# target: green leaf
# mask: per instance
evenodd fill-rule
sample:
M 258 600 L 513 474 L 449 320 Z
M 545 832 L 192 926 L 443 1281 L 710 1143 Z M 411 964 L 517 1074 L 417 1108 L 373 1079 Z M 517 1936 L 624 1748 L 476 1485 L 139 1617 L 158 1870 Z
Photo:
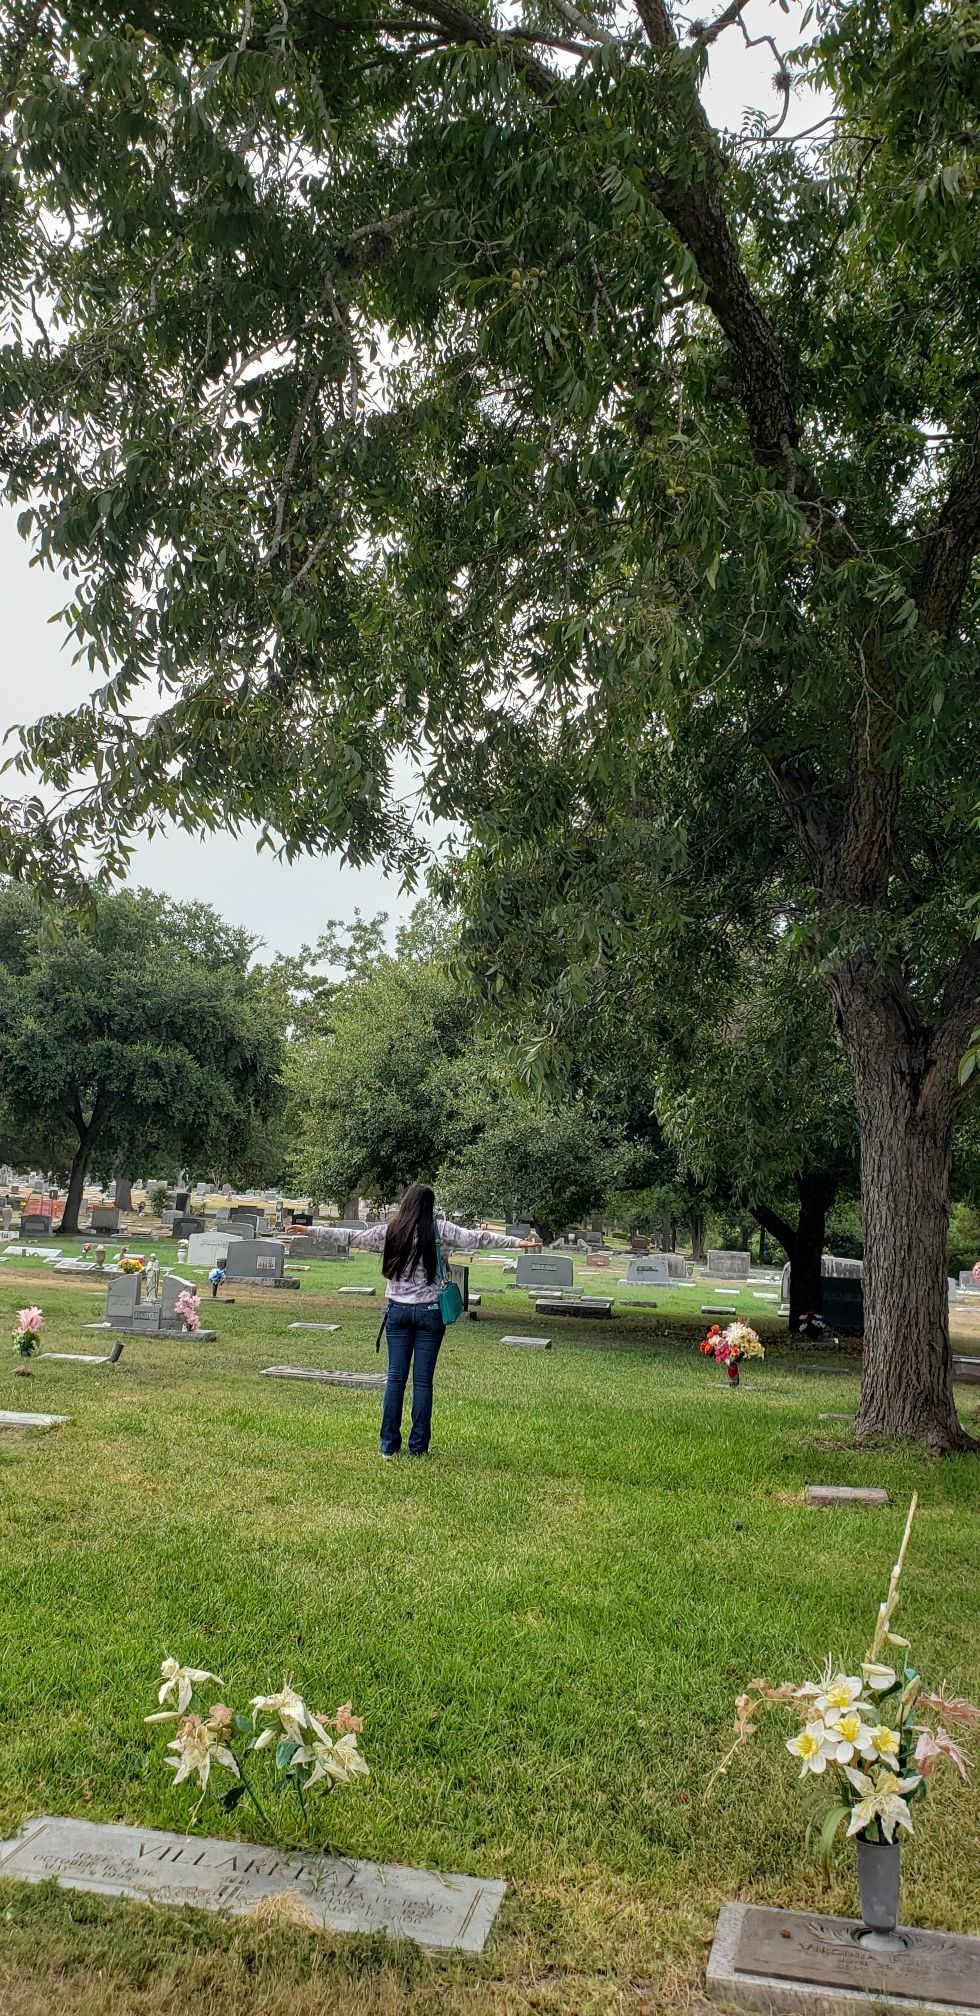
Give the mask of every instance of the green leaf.
M 219 1798 L 217 1803 L 223 1812 L 228 1813 L 232 1812 L 238 1804 L 246 1795 L 246 1787 L 240 1782 L 236 1782 L 223 1794 Z
M 849 1818 L 851 1808 L 845 1804 L 840 1804 L 831 1809 L 824 1821 L 817 1838 L 816 1847 L 816 1860 L 826 1880 L 830 1877 L 835 1839 L 843 1821 Z M 810 1831 L 808 1828 L 808 1846 Z
M 251 1716 L 238 1710 L 233 1716 L 233 1727 L 238 1734 L 251 1734 L 253 1726 Z
M 275 1753 L 275 1763 L 277 1771 L 281 1772 L 286 1771 L 294 1755 L 301 1745 L 295 1740 L 284 1736 L 277 1745 Z

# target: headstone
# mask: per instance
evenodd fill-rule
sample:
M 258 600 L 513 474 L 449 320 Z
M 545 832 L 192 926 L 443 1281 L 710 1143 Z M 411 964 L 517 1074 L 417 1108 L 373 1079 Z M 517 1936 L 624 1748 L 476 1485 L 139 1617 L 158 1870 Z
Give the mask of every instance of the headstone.
M 720 1249 L 709 1249 L 707 1253 L 707 1273 L 717 1278 L 748 1279 L 750 1264 L 749 1252 Z
M 39 1413 L 28 1413 L 5 1410 L 0 1410 L 0 1430 L 37 1429 L 44 1429 L 68 1423 L 71 1417 Z
M 531 1337 L 514 1334 L 509 1334 L 501 1337 L 500 1341 L 503 1346 L 523 1349 L 548 1350 L 552 1349 L 551 1338 Z
M 292 1211 L 290 1214 L 292 1224 L 305 1227 L 310 1227 L 314 1224 L 313 1212 L 306 1212 Z
M 531 1237 L 532 1231 L 531 1225 L 523 1221 L 505 1224 L 505 1236 L 517 1240 L 523 1240 Z
M 719 1305 L 701 1305 L 700 1314 L 713 1316 L 726 1315 L 738 1315 L 737 1305 L 733 1303 Z
M 976 1384 L 980 1383 L 980 1358 L 967 1356 L 960 1354 L 953 1354 L 953 1377 L 954 1383 L 967 1383 Z
M 235 1205 L 230 1208 L 229 1215 L 232 1222 L 241 1221 L 250 1221 L 256 1230 L 264 1215 L 258 1207 L 252 1206 Z
M 348 1235 L 334 1228 L 327 1230 L 320 1228 L 313 1237 L 301 1243 L 310 1247 L 309 1257 L 321 1260 L 348 1262 L 350 1255 L 349 1240 Z M 295 1252 L 299 1241 L 293 1241 L 290 1252 Z
M 351 1295 L 372 1297 L 376 1295 L 376 1285 L 342 1285 L 337 1292 L 343 1295 Z
M 554 1287 L 572 1287 L 574 1280 L 573 1261 L 568 1255 L 522 1255 L 517 1264 L 516 1282 L 518 1287 L 527 1288 Z
M 20 1226 L 20 1239 L 49 1235 L 51 1231 L 51 1221 L 49 1217 L 38 1213 L 25 1213 L 21 1215 Z
M 95 1205 L 91 1211 L 90 1229 L 97 1233 L 118 1233 L 121 1222 L 121 1212 L 116 1206 L 102 1205 Z
M 825 2016 L 854 2010 L 856 2016 L 885 2016 L 885 2012 L 930 2012 L 930 2016 L 980 2016 L 980 1938 L 916 1928 L 901 1927 L 894 1952 L 869 1951 L 861 1936 L 865 1928 L 857 1921 L 743 1904 L 727 1904 L 720 1913 L 706 1976 L 707 1994 L 727 2007 L 763 2012 L 793 2012 L 793 2016 Z
M 283 1277 L 284 1261 L 284 1248 L 281 1242 L 256 1239 L 235 1241 L 228 1247 L 226 1275 L 228 1282 L 275 1283 Z
M 190 1201 L 190 1193 L 188 1189 L 182 1188 L 175 1191 L 174 1198 L 174 1209 L 177 1215 L 184 1215 L 188 1212 Z
M 890 1503 L 889 1493 L 884 1489 L 829 1485 L 807 1485 L 806 1490 L 806 1503 L 808 1507 L 827 1508 L 856 1506 L 883 1507 Z
M 382 1373 L 364 1373 L 275 1366 L 262 1369 L 260 1376 L 300 1380 L 367 1390 L 383 1390 L 386 1384 L 386 1375 Z
M 171 1226 L 171 1238 L 178 1240 L 188 1239 L 192 1234 L 202 1232 L 204 1228 L 204 1221 L 199 1217 L 187 1214 L 175 1214 Z
M 823 1254 L 821 1258 L 821 1276 L 825 1279 L 840 1279 L 863 1280 L 864 1270 L 863 1260 L 847 1256 Z
M 607 1269 L 610 1265 L 611 1256 L 605 1252 L 596 1251 L 588 1253 L 585 1264 L 588 1269 Z
M 189 1236 L 187 1243 L 186 1265 L 210 1269 L 226 1257 L 231 1243 L 239 1243 L 241 1234 L 237 1233 L 199 1232 Z
M 959 1290 L 965 1293 L 975 1293 L 980 1294 L 980 1282 L 976 1279 L 971 1271 L 961 1271 L 959 1275 Z
M 312 1926 L 333 1931 L 382 1933 L 434 1949 L 481 1953 L 506 1889 L 504 1882 L 300 1852 L 138 1827 L 42 1816 L 30 1822 L 20 1836 L 0 1844 L 0 1876 L 28 1882 L 57 1881 L 64 1887 L 178 1907 L 187 1905 L 237 1916 L 253 1911 L 264 1899 L 286 1893 L 307 1913 Z
M 139 1276 L 135 1274 L 120 1274 L 109 1279 L 106 1286 L 105 1319 L 111 1325 L 130 1326 L 140 1299 L 140 1285 Z
M 670 1279 L 666 1256 L 660 1255 L 652 1255 L 645 1257 L 633 1257 L 627 1266 L 626 1286 L 667 1286 Z
M 552 1297 L 535 1300 L 535 1311 L 537 1315 L 559 1315 L 585 1318 L 606 1319 L 612 1317 L 613 1305 L 611 1300 L 595 1297 L 558 1298 Z
M 754 1291 L 754 1299 L 760 1300 L 764 1302 L 774 1302 L 778 1304 L 779 1300 L 779 1296 L 778 1291 Z
M 854 1336 L 864 1336 L 864 1290 L 862 1278 L 852 1276 L 833 1276 L 824 1278 L 821 1285 L 821 1313 L 826 1324 L 833 1330 Z
M 650 1254 L 650 1241 L 647 1235 L 630 1234 L 630 1249 L 632 1254 L 639 1257 L 644 1257 Z

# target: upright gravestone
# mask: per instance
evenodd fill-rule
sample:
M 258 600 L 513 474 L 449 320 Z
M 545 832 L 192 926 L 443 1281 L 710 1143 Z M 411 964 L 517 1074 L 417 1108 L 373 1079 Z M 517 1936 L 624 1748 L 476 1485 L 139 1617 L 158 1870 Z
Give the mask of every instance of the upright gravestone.
M 132 1327 L 140 1298 L 140 1280 L 138 1274 L 122 1274 L 111 1278 L 107 1281 L 105 1307 L 105 1319 L 110 1325 L 127 1328 Z
M 516 1279 L 518 1287 L 530 1289 L 572 1287 L 574 1280 L 573 1261 L 568 1255 L 523 1255 L 518 1262 Z
M 38 1213 L 26 1213 L 21 1216 L 20 1229 L 21 1238 L 33 1238 L 50 1235 L 51 1230 L 51 1219 L 45 1215 Z
M 241 1243 L 241 1232 L 216 1232 L 196 1232 L 188 1237 L 186 1262 L 189 1266 L 211 1268 L 226 1258 L 232 1244 Z
M 523 1222 L 513 1222 L 505 1225 L 505 1235 L 515 1240 L 525 1240 L 531 1236 L 532 1229 L 529 1223 Z
M 747 1280 L 749 1276 L 750 1256 L 748 1252 L 719 1249 L 709 1249 L 706 1258 L 708 1276 L 725 1279 Z
M 241 1241 L 229 1246 L 226 1281 L 273 1288 L 298 1287 L 298 1277 L 287 1277 L 284 1273 L 284 1248 L 281 1242 L 258 1239 Z
M 204 1222 L 199 1216 L 175 1214 L 171 1227 L 171 1237 L 178 1240 L 187 1239 L 194 1233 L 198 1233 L 204 1231 Z
M 121 1221 L 121 1212 L 116 1206 L 102 1205 L 96 1205 L 92 1207 L 90 1228 L 93 1232 L 114 1234 L 118 1232 Z
M 666 1286 L 670 1279 L 666 1255 L 651 1255 L 646 1257 L 632 1257 L 629 1263 L 625 1280 L 628 1286 Z
M 229 1215 L 232 1222 L 243 1221 L 250 1221 L 253 1227 L 257 1231 L 259 1223 L 264 1215 L 258 1207 L 237 1205 L 230 1208 Z

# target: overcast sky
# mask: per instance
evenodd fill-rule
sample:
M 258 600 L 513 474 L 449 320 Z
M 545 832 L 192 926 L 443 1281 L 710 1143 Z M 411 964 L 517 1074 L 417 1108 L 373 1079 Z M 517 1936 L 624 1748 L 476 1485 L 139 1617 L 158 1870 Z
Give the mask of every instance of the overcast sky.
M 232 922 L 254 931 L 271 951 L 289 953 L 314 940 L 330 918 L 350 919 L 357 908 L 370 916 L 383 909 L 394 917 L 404 906 L 397 887 L 373 869 L 352 870 L 332 856 L 280 865 L 269 853 L 256 854 L 253 837 L 210 834 L 199 840 L 174 828 L 151 842 L 138 842 L 130 879 L 183 900 L 206 899 Z M 76 704 L 89 685 L 83 670 L 72 666 L 60 629 L 48 620 L 69 598 L 61 577 L 28 565 L 29 551 L 16 532 L 16 512 L 0 506 L 0 605 L 4 611 L 0 651 L 0 729 Z M 778 100 L 771 84 L 775 63 L 769 46 L 746 50 L 736 28 L 726 33 L 713 48 L 707 104 L 714 121 L 738 128 L 746 106 L 774 106 Z M 781 47 L 791 47 L 800 10 L 795 3 L 790 19 L 767 0 L 748 0 L 746 14 L 755 35 L 771 29 Z M 811 97 L 794 100 L 787 131 L 800 131 L 820 115 Z

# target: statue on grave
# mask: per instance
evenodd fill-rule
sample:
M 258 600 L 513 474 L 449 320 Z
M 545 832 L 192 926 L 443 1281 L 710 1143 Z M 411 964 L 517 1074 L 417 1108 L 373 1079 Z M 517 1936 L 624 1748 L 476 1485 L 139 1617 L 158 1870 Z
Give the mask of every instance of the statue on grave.
M 100 1270 L 104 1269 L 106 1256 L 106 1250 L 104 1245 L 98 1244 L 95 1249 L 95 1262 L 98 1269 Z
M 142 1301 L 154 1304 L 158 1298 L 159 1262 L 155 1254 L 151 1254 L 142 1272 Z

